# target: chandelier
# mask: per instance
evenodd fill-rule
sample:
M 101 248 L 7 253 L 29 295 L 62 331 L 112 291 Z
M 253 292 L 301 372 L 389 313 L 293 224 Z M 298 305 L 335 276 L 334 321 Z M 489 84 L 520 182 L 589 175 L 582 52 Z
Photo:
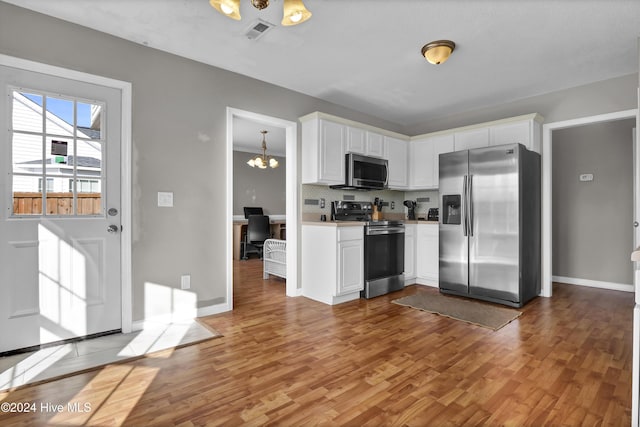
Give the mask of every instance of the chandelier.
M 278 161 L 274 158 L 266 155 L 266 149 L 267 149 L 265 137 L 268 132 L 267 130 L 263 130 L 259 132 L 261 132 L 263 136 L 262 141 L 262 147 L 263 155 L 257 155 L 249 160 L 247 164 L 252 167 L 257 167 L 261 169 L 266 169 L 267 165 L 271 168 L 277 168 L 279 165 Z
M 281 22 L 282 26 L 290 26 L 299 24 L 309 19 L 312 14 L 305 7 L 302 0 L 283 0 L 283 18 Z M 224 15 L 235 20 L 240 20 L 240 0 L 210 0 L 210 5 Z M 251 4 L 256 8 L 261 10 L 269 6 L 269 0 L 250 0 Z

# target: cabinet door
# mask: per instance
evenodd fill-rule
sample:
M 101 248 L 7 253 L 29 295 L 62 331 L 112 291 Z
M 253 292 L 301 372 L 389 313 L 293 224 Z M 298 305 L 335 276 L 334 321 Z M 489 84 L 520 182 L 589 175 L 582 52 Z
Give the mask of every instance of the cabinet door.
M 454 145 L 455 151 L 458 151 L 476 148 L 487 147 L 489 144 L 489 128 L 479 128 L 466 131 L 458 132 L 454 133 Z
M 374 132 L 366 131 L 366 155 L 373 157 L 385 158 L 385 149 L 383 136 Z
M 364 244 L 363 240 L 351 240 L 338 243 L 338 280 L 336 292 L 337 296 L 360 291 L 364 289 Z
M 449 135 L 444 135 L 433 137 L 434 163 L 433 168 L 434 172 L 433 183 L 434 181 L 434 186 L 439 187 L 439 155 L 445 153 L 454 152 L 454 134 Z
M 405 227 L 405 256 L 404 263 L 405 267 L 404 271 L 405 279 L 411 279 L 416 277 L 415 264 L 415 253 L 416 255 L 415 243 L 416 225 L 408 224 Z
M 434 148 L 430 138 L 422 139 L 411 141 L 410 152 L 410 158 L 409 162 L 410 166 L 410 188 L 415 189 L 434 188 L 434 172 L 433 168 Z
M 346 128 L 347 134 L 347 145 L 346 152 L 358 153 L 363 155 L 366 154 L 366 149 L 365 136 L 366 132 L 362 129 L 351 127 L 350 126 Z
M 343 184 L 345 180 L 345 137 L 346 131 L 344 125 L 324 120 L 320 120 L 319 168 L 319 181 L 328 184 Z
M 528 148 L 530 148 L 531 136 L 531 121 L 526 121 L 520 122 L 494 126 L 490 127 L 490 145 L 498 145 L 518 143 L 525 145 Z
M 398 139 L 384 136 L 384 142 L 387 147 L 387 152 L 389 172 L 389 188 L 394 189 L 406 189 L 408 186 L 408 142 Z
M 417 226 L 416 249 L 416 269 L 417 277 L 428 281 L 436 285 L 438 284 L 439 269 L 438 224 L 420 224 Z

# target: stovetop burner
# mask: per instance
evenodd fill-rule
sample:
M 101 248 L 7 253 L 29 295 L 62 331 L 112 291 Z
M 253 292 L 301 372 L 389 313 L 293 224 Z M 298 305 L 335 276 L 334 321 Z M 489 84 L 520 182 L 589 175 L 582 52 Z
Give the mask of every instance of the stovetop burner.
M 362 222 L 371 221 L 372 206 L 372 202 L 356 201 L 333 201 L 331 204 L 332 214 L 332 220 L 339 221 L 358 221 Z

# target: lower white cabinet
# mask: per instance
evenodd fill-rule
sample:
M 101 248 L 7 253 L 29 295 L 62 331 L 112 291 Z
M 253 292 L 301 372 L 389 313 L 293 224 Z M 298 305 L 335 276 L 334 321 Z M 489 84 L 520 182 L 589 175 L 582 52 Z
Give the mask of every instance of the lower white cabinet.
M 405 252 L 404 265 L 404 277 L 406 285 L 415 283 L 416 273 L 415 265 L 416 263 L 416 234 L 417 224 L 405 224 L 405 243 L 404 248 Z
M 364 279 L 363 276 L 363 240 L 348 240 L 346 241 L 338 241 L 338 266 L 337 270 L 339 275 L 336 290 L 336 297 L 363 290 Z
M 439 224 L 417 224 L 416 243 L 416 283 L 438 287 L 439 269 Z
M 360 291 L 364 289 L 364 230 L 362 225 L 350 226 L 335 226 L 335 224 L 302 224 L 302 292 L 303 296 L 328 304 L 332 305 L 360 298 Z

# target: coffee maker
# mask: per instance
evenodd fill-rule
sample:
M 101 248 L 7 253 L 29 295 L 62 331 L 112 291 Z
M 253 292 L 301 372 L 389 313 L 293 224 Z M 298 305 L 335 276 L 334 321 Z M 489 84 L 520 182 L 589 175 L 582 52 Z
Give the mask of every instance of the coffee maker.
M 417 203 L 416 201 L 410 200 L 406 200 L 402 203 L 408 208 L 408 214 L 407 219 L 410 220 L 414 220 L 416 219 L 415 214 L 415 210 Z

